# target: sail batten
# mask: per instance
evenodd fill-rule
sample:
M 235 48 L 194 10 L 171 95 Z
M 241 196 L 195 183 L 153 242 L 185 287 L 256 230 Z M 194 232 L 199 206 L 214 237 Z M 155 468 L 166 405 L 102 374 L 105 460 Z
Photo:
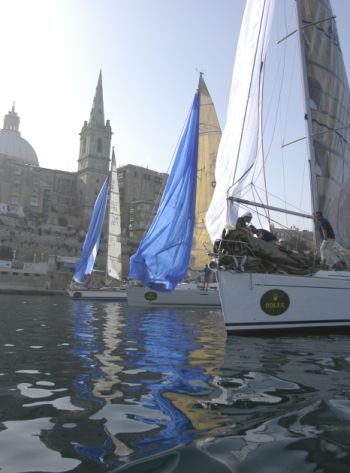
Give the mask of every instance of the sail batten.
M 145 237 L 141 242 L 137 251 L 130 259 L 130 278 L 141 280 L 144 285 L 161 291 L 172 291 L 186 274 L 190 259 L 192 245 L 195 216 L 196 186 L 197 173 L 199 116 L 200 94 L 196 92 L 187 123 L 179 144 L 174 162 L 164 192 L 158 211 Z

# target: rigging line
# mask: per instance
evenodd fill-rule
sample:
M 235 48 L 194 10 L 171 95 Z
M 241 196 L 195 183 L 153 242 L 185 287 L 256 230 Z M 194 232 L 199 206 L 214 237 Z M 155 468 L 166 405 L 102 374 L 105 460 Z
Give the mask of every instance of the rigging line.
M 336 19 L 336 16 L 332 16 L 325 19 L 319 20 L 315 22 L 307 22 L 304 18 L 303 22 L 307 24 L 301 25 L 301 29 L 306 29 L 313 26 L 316 26 L 322 23 L 327 22 L 327 21 Z M 325 30 L 320 30 L 323 31 Z
M 143 235 L 143 239 L 145 237 L 157 211 L 162 201 L 164 190 L 166 185 L 166 181 L 160 188 L 155 201 L 147 223 L 146 229 Z M 178 138 L 178 140 L 171 159 L 166 173 L 169 178 L 169 172 L 172 165 L 178 149 L 180 141 L 181 141 L 186 125 L 192 109 L 192 102 L 189 109 L 185 120 L 183 124 L 181 132 Z M 197 92 L 199 95 L 199 99 L 201 98 L 201 94 L 197 88 Z M 200 106 L 200 99 L 199 101 L 199 108 Z M 158 206 L 157 204 L 158 201 Z
M 262 163 L 263 171 L 263 177 L 265 190 L 265 194 L 266 204 L 269 205 L 267 189 L 266 172 L 265 162 L 264 149 L 264 145 L 263 122 L 264 100 L 264 85 L 265 73 L 263 72 L 261 88 L 261 99 L 260 118 L 260 122 L 261 144 Z M 269 209 L 267 209 L 267 217 L 269 225 L 269 229 L 271 230 L 270 215 Z M 267 54 L 265 57 L 265 64 L 267 60 Z M 264 70 L 265 72 L 265 67 Z
M 253 211 L 257 216 L 258 217 L 264 217 L 265 219 L 265 215 L 255 208 L 252 209 L 251 206 L 248 205 L 243 203 L 240 203 L 240 206 L 245 210 Z M 288 229 L 291 227 L 286 226 L 277 220 L 276 220 L 273 218 L 271 218 L 271 221 L 275 224 L 281 226 L 278 228 Z
M 283 85 L 285 83 L 286 71 L 286 61 L 288 42 L 285 42 L 283 46 L 283 54 L 281 54 L 281 58 L 280 62 L 282 65 L 279 90 L 278 94 L 276 111 L 274 125 L 271 137 L 268 153 L 267 159 L 269 160 L 274 138 L 276 134 L 278 115 L 282 113 L 282 92 L 284 88 Z M 286 203 L 286 188 L 285 165 L 284 160 L 282 154 L 282 160 L 283 178 L 284 200 Z M 284 136 L 286 131 L 287 125 L 287 114 L 285 114 L 285 118 L 281 117 L 280 123 L 284 122 Z M 285 31 L 287 31 L 286 11 L 285 4 L 283 10 L 284 14 L 283 17 L 284 19 Z M 290 76 L 289 86 L 289 90 L 291 90 L 292 76 Z M 288 95 L 288 104 L 292 95 L 290 92 Z M 294 47 L 294 57 L 296 51 Z M 282 140 L 283 143 L 283 137 Z
M 282 199 L 278 196 L 271 193 L 269 193 L 270 197 L 272 197 L 286 206 L 287 205 L 291 208 L 292 208 L 297 211 L 302 212 L 305 210 L 303 207 L 299 208 L 285 200 Z M 307 164 L 305 161 L 305 165 Z M 264 189 L 259 189 L 262 190 Z
M 316 22 L 309 23 L 305 25 L 301 26 L 301 28 L 302 30 L 308 28 L 312 26 L 316 26 L 321 23 L 331 20 L 336 18 L 336 16 L 332 16 L 326 19 L 320 20 Z M 287 39 L 299 31 L 298 30 L 297 28 L 289 33 L 284 37 L 280 39 L 277 43 L 278 44 L 285 41 Z
M 268 220 L 269 229 L 271 230 L 271 227 L 269 209 L 265 208 L 264 208 L 265 215 L 264 213 L 263 217 Z M 263 201 L 260 197 L 253 184 L 252 187 L 252 194 L 254 197 L 254 193 L 257 197 L 258 198 L 253 200 L 259 200 L 261 204 L 265 205 L 264 204 Z M 261 221 L 259 217 L 259 222 L 260 226 L 264 226 L 263 225 Z
M 271 150 L 275 135 L 278 119 L 278 113 L 281 108 L 281 98 L 285 73 L 286 56 L 286 52 L 281 56 L 278 62 L 277 72 L 274 75 L 275 78 L 274 83 L 272 90 L 277 90 L 277 83 L 279 82 L 277 99 L 277 103 L 274 109 L 275 110 L 272 131 L 270 141 L 268 147 L 267 153 L 265 153 L 264 161 L 267 162 L 271 155 Z M 271 96 L 269 105 L 266 117 L 265 123 L 267 123 L 269 117 L 273 102 L 273 96 Z M 284 14 L 283 16 L 284 22 L 284 30 L 287 31 L 286 12 L 285 4 L 283 10 Z M 256 177 L 258 179 L 261 173 L 262 169 L 261 168 Z M 279 27 L 279 21 L 275 24 Z M 284 46 L 284 50 L 286 50 L 286 46 Z M 282 71 L 281 73 L 281 65 L 282 63 Z M 263 131 L 264 134 L 264 128 Z
M 286 170 L 285 155 L 282 149 L 281 156 L 282 175 L 283 187 L 283 193 L 284 205 L 287 209 L 286 180 Z M 290 76 L 289 81 L 289 87 L 288 85 L 289 92 L 287 96 L 286 110 L 288 110 L 290 106 L 290 102 L 292 95 L 291 91 L 292 87 L 292 81 L 294 72 L 293 68 L 293 72 Z M 288 42 L 284 43 L 283 53 L 284 69 L 283 78 L 283 82 L 281 81 L 281 85 L 283 83 L 286 76 L 285 72 L 286 64 L 287 50 Z M 284 140 L 284 136 L 286 135 L 287 125 L 287 113 L 285 113 L 284 124 L 284 129 L 280 131 L 282 131 L 282 143 Z M 286 222 L 287 227 L 288 225 L 288 213 L 285 216 Z M 296 49 L 294 46 L 294 60 L 296 55 Z M 280 92 L 282 95 L 282 87 Z M 280 110 L 282 114 L 282 106 Z
M 272 90 L 275 90 L 277 87 L 278 78 L 280 77 L 278 91 L 277 99 L 277 103 L 275 109 L 274 119 L 273 124 L 271 136 L 267 152 L 265 155 L 265 163 L 270 159 L 272 146 L 274 141 L 274 138 L 276 134 L 276 130 L 278 119 L 278 114 L 281 110 L 281 99 L 282 93 L 285 74 L 286 62 L 286 46 L 284 46 L 284 53 L 279 60 L 278 65 L 277 72 L 275 75 L 275 83 Z M 271 97 L 269 106 L 266 118 L 266 122 L 268 121 L 268 117 L 270 114 L 270 108 L 272 105 L 272 97 Z M 285 14 L 286 10 L 284 7 L 284 17 L 285 29 L 287 28 L 286 25 Z M 256 177 L 258 179 L 260 175 L 262 170 L 260 170 Z M 282 65 L 282 72 L 281 69 L 281 63 Z
M 313 118 L 313 122 L 318 124 L 321 127 L 325 127 L 328 129 L 310 134 L 310 137 L 317 137 L 315 136 L 331 133 L 336 133 L 340 139 L 341 139 L 346 143 L 348 144 L 348 140 L 341 134 L 337 132 L 340 130 L 348 129 L 350 128 L 350 124 L 337 128 L 329 129 L 329 128 L 326 124 L 314 119 Z M 282 144 L 282 148 L 283 148 L 301 141 L 306 140 L 306 136 L 299 138 L 290 142 Z
M 306 172 L 306 160 L 304 160 L 304 163 L 302 177 L 302 182 L 300 195 L 300 199 L 299 204 L 301 209 L 302 202 L 304 191 L 305 178 Z M 299 226 L 300 224 L 300 219 L 299 221 Z
M 265 69 L 266 53 L 265 55 L 265 59 L 260 59 L 260 70 L 258 88 L 259 92 L 258 99 L 258 109 L 261 113 L 261 96 L 262 98 L 261 91 L 262 85 L 261 79 L 262 81 L 263 72 Z M 235 182 L 227 189 L 227 194 L 231 188 L 236 185 L 240 182 L 249 174 L 252 169 L 254 169 L 254 173 L 258 165 L 258 159 L 255 159 L 253 163 L 248 167 L 236 182 Z M 259 140 L 259 132 L 256 141 L 258 142 L 257 145 L 256 156 L 258 156 L 261 151 L 262 144 Z M 261 124 L 259 115 L 258 132 Z M 237 159 L 235 173 L 237 168 L 238 161 Z M 243 129 L 242 128 L 241 139 L 243 134 Z M 262 136 L 261 128 L 260 130 L 260 135 Z M 241 141 L 240 144 L 241 146 Z
M 233 178 L 234 181 L 236 175 L 239 158 L 241 148 L 243 139 L 244 126 L 246 119 L 248 111 L 248 105 L 250 102 L 250 94 L 252 86 L 253 77 L 253 73 L 256 66 L 256 62 L 258 51 L 258 47 L 259 41 L 257 41 L 254 56 L 253 66 L 251 72 L 249 87 L 248 94 L 248 99 L 246 103 L 242 126 L 241 128 L 239 144 L 236 159 L 235 168 Z M 260 39 L 262 26 L 262 21 L 264 16 L 264 12 L 266 7 L 266 1 L 264 1 L 263 10 L 259 26 L 258 40 Z M 227 197 L 229 194 L 229 192 L 234 185 L 234 182 L 226 191 Z M 239 182 L 240 178 L 239 180 L 236 182 Z

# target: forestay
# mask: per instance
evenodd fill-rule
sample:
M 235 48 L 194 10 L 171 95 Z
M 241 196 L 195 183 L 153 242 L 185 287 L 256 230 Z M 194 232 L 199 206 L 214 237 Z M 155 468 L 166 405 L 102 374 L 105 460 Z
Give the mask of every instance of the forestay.
M 130 259 L 130 278 L 141 280 L 147 286 L 162 291 L 172 291 L 185 275 L 189 264 L 193 235 L 195 212 L 198 147 L 199 105 L 199 91 L 195 96 L 188 120 L 179 144 L 175 158 L 158 211 L 147 234 L 141 242 L 137 252 Z
M 259 122 L 263 72 L 264 72 L 266 50 L 268 44 L 271 20 L 274 7 L 274 0 L 248 0 L 246 5 L 237 48 L 226 124 L 220 144 L 216 165 L 216 186 L 213 198 L 206 217 L 206 223 L 208 231 L 213 242 L 220 237 L 222 230 L 227 222 L 234 224 L 237 218 L 237 210 L 234 205 L 228 203 L 226 199 L 230 196 L 239 197 L 243 196 L 248 197 L 246 193 L 259 152 L 259 139 L 261 131 Z
M 79 284 L 84 284 L 86 276 L 91 274 L 93 269 L 99 247 L 102 227 L 105 215 L 109 183 L 110 177 L 108 176 L 105 180 L 103 185 L 97 198 L 94 206 L 89 226 L 83 246 L 79 261 L 77 264 L 73 278 L 74 281 Z

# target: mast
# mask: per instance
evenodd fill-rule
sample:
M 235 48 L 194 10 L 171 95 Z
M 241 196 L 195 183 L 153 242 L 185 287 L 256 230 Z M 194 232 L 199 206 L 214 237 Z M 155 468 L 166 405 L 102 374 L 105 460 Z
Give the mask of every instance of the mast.
M 309 168 L 312 214 L 314 215 L 315 211 L 318 210 L 316 207 L 318 201 L 316 172 L 315 167 L 315 151 L 312 138 L 312 116 L 310 104 L 309 90 L 305 55 L 304 36 L 304 32 L 302 20 L 302 12 L 300 3 L 304 0 L 296 0 L 298 27 L 297 32 L 298 30 L 299 45 L 301 65 L 302 79 L 304 97 L 305 115 L 304 115 L 306 131 L 307 148 Z M 318 252 L 319 235 L 315 230 L 314 235 L 316 243 L 316 251 Z
M 108 262 L 109 258 L 108 253 L 110 241 L 109 243 L 109 237 L 110 219 L 108 214 L 107 223 L 107 227 L 106 231 L 107 237 L 106 254 L 105 269 L 105 286 L 109 286 L 108 275 Z M 110 213 L 111 198 L 112 178 L 112 171 L 113 161 L 112 161 L 110 170 L 109 171 L 109 185 L 107 203 L 108 201 L 107 207 L 108 205 L 108 213 Z M 114 145 L 112 148 L 112 160 L 114 157 Z

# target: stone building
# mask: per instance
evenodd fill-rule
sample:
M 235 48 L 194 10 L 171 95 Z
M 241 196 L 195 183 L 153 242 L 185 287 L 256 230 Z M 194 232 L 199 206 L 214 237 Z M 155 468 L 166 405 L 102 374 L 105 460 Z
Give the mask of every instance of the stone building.
M 118 168 L 118 180 L 120 192 L 121 210 L 121 221 L 124 245 L 122 243 L 123 261 L 123 268 L 128 266 L 130 256 L 136 252 L 140 241 L 149 227 L 158 208 L 160 200 L 167 178 L 167 174 L 158 172 L 145 168 L 133 165 L 128 165 Z
M 80 135 L 80 147 L 77 172 L 74 173 L 40 167 L 38 158 L 32 146 L 21 135 L 19 127 L 20 121 L 14 105 L 4 118 L 4 125 L 0 133 L 0 248 L 6 246 L 12 249 L 14 258 L 24 261 L 47 261 L 49 256 L 78 258 L 89 222 L 92 209 L 97 195 L 109 170 L 112 132 L 109 120 L 105 121 L 103 96 L 102 77 L 100 72 L 89 120 L 84 122 Z M 145 232 L 159 200 L 167 175 L 136 166 L 129 165 L 118 168 L 118 177 L 120 189 L 122 231 L 123 235 L 123 274 L 127 277 L 129 257 L 137 247 L 139 240 Z M 107 237 L 103 234 L 97 263 L 102 269 L 105 262 L 104 249 Z

